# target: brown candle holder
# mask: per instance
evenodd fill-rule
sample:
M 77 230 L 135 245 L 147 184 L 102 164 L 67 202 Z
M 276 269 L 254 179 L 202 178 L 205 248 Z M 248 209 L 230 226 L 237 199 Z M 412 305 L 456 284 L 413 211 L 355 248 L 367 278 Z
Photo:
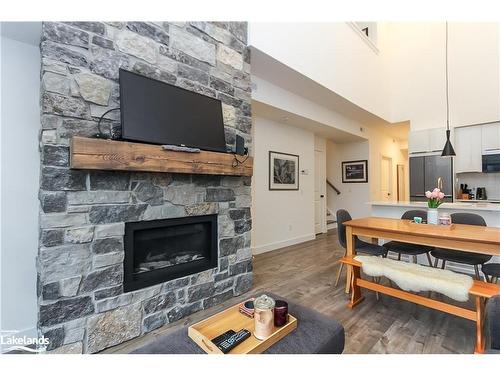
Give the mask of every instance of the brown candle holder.
M 275 301 L 274 314 L 274 324 L 276 327 L 280 327 L 285 325 L 288 321 L 288 303 L 285 301 L 281 300 L 277 300 Z

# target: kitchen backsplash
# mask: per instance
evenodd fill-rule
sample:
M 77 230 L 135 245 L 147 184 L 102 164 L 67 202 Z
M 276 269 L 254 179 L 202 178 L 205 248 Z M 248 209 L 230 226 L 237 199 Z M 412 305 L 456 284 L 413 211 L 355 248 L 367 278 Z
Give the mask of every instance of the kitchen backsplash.
M 486 187 L 487 200 L 500 200 L 500 173 L 462 173 L 457 175 L 458 181 L 458 186 L 461 184 L 467 184 L 469 189 L 480 187 Z

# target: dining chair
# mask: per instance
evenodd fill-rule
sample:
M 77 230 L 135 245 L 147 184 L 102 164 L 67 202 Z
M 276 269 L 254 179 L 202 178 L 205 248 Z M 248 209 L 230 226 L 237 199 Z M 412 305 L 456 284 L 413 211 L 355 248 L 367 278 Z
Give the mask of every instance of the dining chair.
M 444 269 L 447 261 L 463 264 L 472 265 L 474 266 L 476 280 L 482 280 L 479 271 L 479 266 L 489 261 L 492 257 L 491 255 L 472 253 L 463 251 L 446 249 L 441 248 L 437 248 L 430 253 L 435 259 L 434 267 L 437 267 L 439 260 L 442 260 L 441 268 Z M 469 213 L 455 213 L 450 215 L 452 223 L 459 224 L 463 224 L 481 226 L 486 226 L 486 223 L 483 217 L 477 214 Z
M 337 233 L 339 242 L 341 246 L 345 249 L 344 256 L 348 255 L 347 254 L 347 248 L 346 227 L 343 223 L 347 221 L 352 220 L 352 218 L 348 211 L 343 209 L 339 209 L 336 213 L 337 223 Z M 355 249 L 356 253 L 360 253 L 368 255 L 386 257 L 388 251 L 382 246 L 363 241 L 357 238 L 357 235 L 355 238 Z M 335 284 L 335 288 L 338 285 L 340 278 L 344 265 L 345 264 L 341 263 L 337 276 Z
M 494 283 L 498 283 L 498 279 L 500 278 L 500 263 L 486 263 L 488 264 L 483 264 L 481 268 L 482 271 L 485 276 L 485 280 L 488 282 Z
M 420 245 L 395 241 L 390 241 L 383 245 L 387 250 L 398 254 L 398 260 L 401 260 L 401 256 L 404 255 L 413 256 L 413 262 L 417 264 L 417 255 L 426 254 L 429 264 L 432 268 L 433 264 L 429 254 L 430 251 L 434 250 L 434 247 L 430 246 Z M 420 217 L 426 221 L 427 219 L 427 212 L 423 210 L 409 210 L 404 212 L 400 219 L 407 220 L 413 220 L 414 217 Z

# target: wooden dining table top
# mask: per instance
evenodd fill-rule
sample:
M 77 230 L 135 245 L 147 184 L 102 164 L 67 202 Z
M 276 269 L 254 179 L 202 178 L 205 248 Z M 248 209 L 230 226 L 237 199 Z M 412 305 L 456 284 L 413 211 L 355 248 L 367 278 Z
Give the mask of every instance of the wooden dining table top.
M 375 217 L 365 217 L 344 222 L 343 224 L 348 227 L 381 231 L 390 233 L 414 235 L 431 238 L 442 239 L 450 239 L 495 245 L 500 246 L 500 228 L 459 224 L 453 224 L 450 226 L 440 225 L 418 224 L 409 220 Z

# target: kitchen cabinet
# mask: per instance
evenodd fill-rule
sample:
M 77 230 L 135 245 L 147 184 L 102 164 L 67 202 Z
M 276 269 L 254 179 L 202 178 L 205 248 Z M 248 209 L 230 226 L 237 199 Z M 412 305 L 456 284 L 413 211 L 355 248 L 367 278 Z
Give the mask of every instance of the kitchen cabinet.
M 500 150 L 500 123 L 493 123 L 487 124 L 482 125 L 482 151 Z
M 412 131 L 409 134 L 408 143 L 408 147 L 409 153 L 421 153 L 441 151 L 443 149 L 446 139 L 446 132 L 444 126 L 439 128 L 427 129 L 424 130 Z
M 409 133 L 408 144 L 408 149 L 409 153 L 419 153 L 428 152 L 430 147 L 429 134 L 428 130 L 421 130 L 419 131 L 412 131 Z
M 468 127 L 455 128 L 454 139 L 455 140 L 454 147 L 456 153 L 455 162 L 455 169 L 456 173 L 473 172 L 482 172 L 482 126 L 472 126 Z
M 442 127 L 438 128 L 430 129 L 429 134 L 429 145 L 430 151 L 437 151 L 442 152 L 443 149 L 446 141 L 446 129 L 445 127 Z

